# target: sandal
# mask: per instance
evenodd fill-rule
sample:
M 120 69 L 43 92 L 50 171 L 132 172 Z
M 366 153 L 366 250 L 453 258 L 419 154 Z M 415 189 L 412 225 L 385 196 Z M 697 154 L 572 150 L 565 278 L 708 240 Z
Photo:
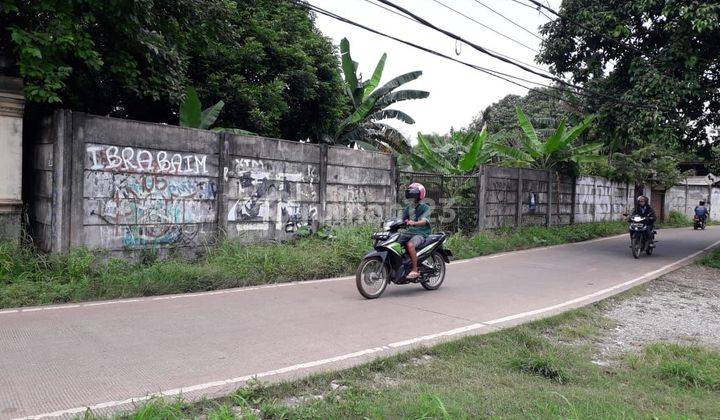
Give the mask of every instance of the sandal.
M 407 279 L 412 280 L 417 279 L 420 275 L 421 274 L 417 271 L 411 271 L 406 277 Z

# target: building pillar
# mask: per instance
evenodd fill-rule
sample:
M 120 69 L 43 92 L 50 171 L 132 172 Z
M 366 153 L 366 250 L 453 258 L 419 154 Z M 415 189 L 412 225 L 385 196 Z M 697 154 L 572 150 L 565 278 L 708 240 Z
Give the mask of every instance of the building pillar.
M 16 241 L 20 240 L 21 228 L 22 196 L 21 188 L 22 184 L 22 138 L 24 99 L 22 80 L 17 78 L 8 77 L 0 75 L 0 240 L 8 239 Z

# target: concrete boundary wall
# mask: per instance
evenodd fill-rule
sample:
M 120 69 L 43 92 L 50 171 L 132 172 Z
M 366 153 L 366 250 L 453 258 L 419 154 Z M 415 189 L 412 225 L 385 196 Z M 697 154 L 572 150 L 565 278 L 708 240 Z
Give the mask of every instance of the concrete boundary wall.
M 665 201 L 666 215 L 671 211 L 676 211 L 686 215 L 689 219 L 694 216 L 694 210 L 701 200 L 704 200 L 710 209 L 710 220 L 720 220 L 720 188 L 709 186 L 711 185 L 693 185 L 683 184 L 672 187 L 666 191 Z
M 97 116 L 61 110 L 43 121 L 40 128 L 27 136 L 32 161 L 28 195 L 30 228 L 38 248 L 50 252 L 63 252 L 78 246 L 107 250 L 116 255 L 147 249 L 191 253 L 226 236 L 249 242 L 261 240 L 283 240 L 306 228 L 315 228 L 323 224 L 341 224 L 386 218 L 393 209 L 395 193 L 395 163 L 390 155 L 344 148 L 200 130 Z
M 24 186 L 31 232 L 38 247 L 46 252 L 64 252 L 79 245 L 123 255 L 146 249 L 193 253 L 226 237 L 248 242 L 288 239 L 306 229 L 377 221 L 397 216 L 401 173 L 394 158 L 389 154 L 274 139 L 244 136 L 97 116 L 61 110 L 26 132 L 28 180 Z M 546 226 L 616 220 L 634 205 L 634 186 L 594 177 L 570 178 L 551 171 L 486 165 L 477 174 L 456 176 L 460 182 L 447 182 L 450 175 L 401 172 L 407 178 L 432 179 L 430 197 L 440 198 L 435 204 L 448 206 L 444 188 L 462 187 L 462 204 L 456 204 L 454 210 L 463 211 L 462 230 L 477 230 L 519 226 Z M 665 203 L 671 210 L 679 207 L 688 213 L 702 194 L 689 186 L 669 189 Z M 720 189 L 705 189 L 712 202 L 720 202 Z M 715 206 L 712 218 L 720 218 L 720 206 Z M 446 208 L 437 208 L 434 215 L 445 214 Z
M 485 166 L 481 170 L 478 186 L 478 202 L 483 203 L 479 208 L 478 225 L 479 229 L 504 227 L 566 225 L 602 221 L 621 220 L 623 212 L 632 208 L 633 202 L 633 186 L 626 183 L 613 182 L 597 177 L 570 178 L 554 172 L 521 168 L 509 168 L 490 166 Z
M 632 210 L 634 201 L 634 185 L 628 183 L 611 181 L 598 177 L 581 177 L 576 180 L 576 189 L 575 220 L 580 223 L 604 221 L 621 220 L 623 212 Z

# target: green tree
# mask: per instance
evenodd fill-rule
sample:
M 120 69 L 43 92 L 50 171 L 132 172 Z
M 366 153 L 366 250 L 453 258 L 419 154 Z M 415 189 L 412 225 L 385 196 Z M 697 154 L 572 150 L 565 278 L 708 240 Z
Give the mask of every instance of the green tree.
M 484 109 L 473 120 L 469 127 L 469 130 L 480 131 L 485 127 L 496 136 L 514 145 L 519 145 L 518 140 L 523 134 L 517 123 L 516 107 L 519 107 L 532 116 L 531 120 L 540 137 L 544 138 L 552 134 L 561 120 L 565 120 L 572 124 L 581 123 L 583 114 L 583 105 L 579 98 L 564 92 L 548 88 L 531 89 L 525 96 L 513 95 L 508 95 Z M 565 99 L 564 102 L 554 97 Z
M 606 158 L 598 154 L 603 145 L 600 143 L 576 144 L 576 140 L 589 128 L 595 116 L 586 117 L 579 125 L 567 127 L 565 121 L 561 121 L 559 125 L 552 134 L 545 139 L 541 139 L 530 120 L 518 106 L 516 110 L 518 123 L 524 135 L 519 138 L 521 146 L 517 147 L 499 141 L 493 145 L 494 150 L 505 159 L 503 163 L 509 166 L 525 167 L 562 172 L 573 175 L 579 174 L 581 163 L 602 161 Z
M 610 166 L 612 170 L 607 177 L 632 182 L 636 185 L 643 185 L 648 184 L 656 188 L 665 189 L 677 184 L 691 173 L 682 173 L 678 166 L 681 157 L 676 153 L 670 152 L 658 144 L 651 144 L 626 154 L 620 153 L 613 154 Z
M 335 143 L 350 145 L 359 145 L 363 147 L 403 153 L 407 153 L 411 150 L 408 142 L 401 133 L 392 127 L 379 121 L 390 119 L 395 119 L 408 124 L 414 124 L 412 117 L 402 111 L 388 108 L 392 104 L 407 100 L 427 98 L 430 92 L 418 90 L 395 90 L 403 85 L 418 78 L 422 75 L 422 71 L 416 71 L 404 74 L 395 78 L 378 88 L 383 72 L 387 56 L 383 54 L 376 66 L 371 78 L 364 81 L 357 73 L 359 64 L 351 59 L 349 40 L 344 38 L 340 45 L 342 67 L 345 84 L 345 90 L 352 104 L 351 114 L 338 125 L 332 140 Z
M 495 153 L 492 146 L 487 129 L 480 132 L 470 131 L 454 131 L 444 136 L 418 134 L 418 143 L 406 157 L 413 170 L 435 172 L 449 174 L 465 174 L 475 172 L 479 166 L 490 162 Z
M 244 127 L 264 135 L 294 139 L 315 138 L 335 125 L 346 111 L 341 79 L 337 71 L 337 55 L 332 43 L 320 34 L 308 12 L 285 0 L 169 0 L 165 1 L 133 0 L 123 2 L 100 0 L 0 0 L 0 54 L 12 64 L 9 73 L 23 77 L 30 108 L 64 107 L 91 113 L 158 122 L 176 123 L 186 86 L 197 86 L 200 96 L 206 101 L 225 100 L 224 111 L 217 121 L 219 125 Z
M 598 115 L 597 129 L 611 149 L 625 153 L 650 144 L 658 144 L 667 149 L 697 150 L 702 155 L 709 155 L 710 147 L 706 141 L 705 126 L 720 125 L 720 42 L 720 3 L 695 0 L 563 0 L 559 13 L 565 17 L 548 22 L 541 30 L 545 37 L 538 60 L 549 65 L 555 73 L 569 75 L 572 81 L 599 92 L 626 101 L 647 105 L 650 109 L 627 106 L 609 100 L 601 95 L 593 95 L 585 101 L 590 111 Z M 581 22 L 585 29 L 570 22 Z

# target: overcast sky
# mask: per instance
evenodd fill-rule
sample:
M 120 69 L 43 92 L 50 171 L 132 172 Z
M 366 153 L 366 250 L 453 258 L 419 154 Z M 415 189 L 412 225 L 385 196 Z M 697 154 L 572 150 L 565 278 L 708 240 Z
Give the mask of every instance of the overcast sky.
M 350 40 L 352 58 L 360 63 L 359 70 L 365 78 L 369 77 L 383 52 L 388 54 L 382 82 L 409 71 L 422 70 L 424 75 L 407 87 L 431 91 L 428 99 L 405 102 L 394 106 L 408 113 L 416 120 L 416 124 L 390 123 L 414 140 L 417 132 L 447 133 L 452 126 L 457 129 L 468 126 L 478 112 L 508 94 L 525 94 L 526 90 L 459 64 L 412 48 L 319 14 L 316 21 L 319 29 L 337 45 L 344 36 Z M 478 65 L 539 81 L 544 80 L 474 50 L 466 45 L 456 45 L 455 41 L 442 34 L 396 15 L 371 4 L 374 0 L 309 0 L 312 4 L 381 31 Z M 475 43 L 525 62 L 537 65 L 534 61 L 535 52 L 501 36 L 446 8 L 434 0 L 396 0 L 395 2 L 438 26 L 450 30 Z M 438 0 L 483 24 L 511 37 L 535 50 L 539 49 L 540 40 L 482 6 L 480 1 L 534 34 L 538 34 L 538 27 L 549 20 L 536 11 L 510 0 Z M 557 10 L 561 0 L 545 0 L 546 4 Z M 528 4 L 527 0 L 518 0 Z

